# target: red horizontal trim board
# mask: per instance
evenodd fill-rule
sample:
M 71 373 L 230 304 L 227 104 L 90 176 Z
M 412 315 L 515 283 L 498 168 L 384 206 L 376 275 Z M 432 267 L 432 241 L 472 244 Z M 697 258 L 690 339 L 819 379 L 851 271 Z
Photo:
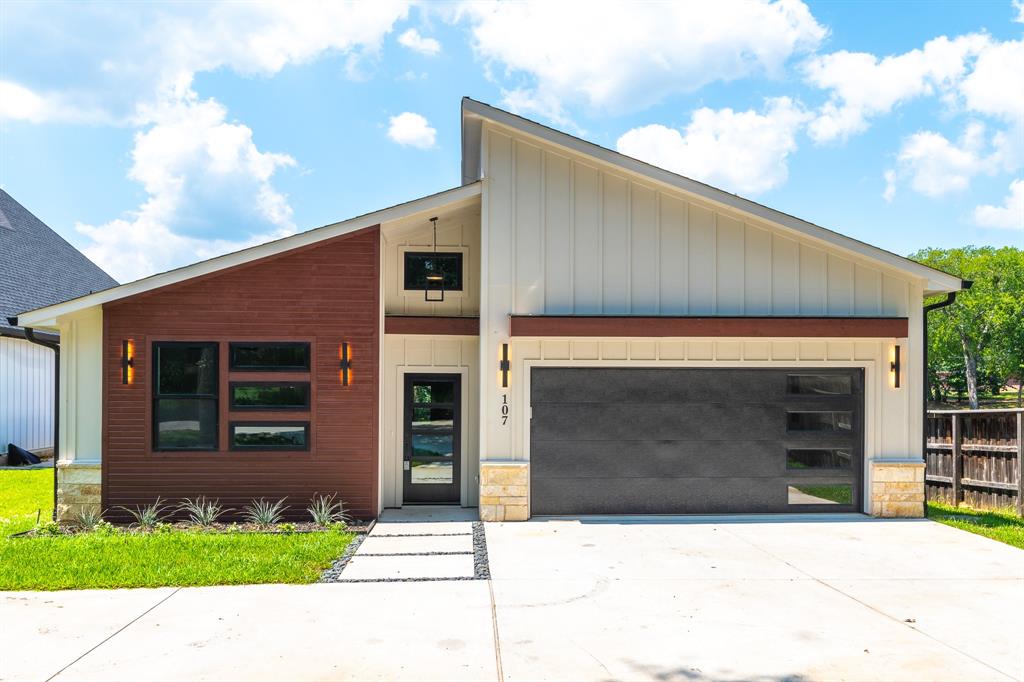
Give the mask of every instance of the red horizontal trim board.
M 450 335 L 460 335 L 477 336 L 479 332 L 479 317 L 405 316 L 385 316 L 385 334 Z
M 806 337 L 903 338 L 908 336 L 908 319 L 903 317 L 882 318 L 872 317 L 784 317 L 600 316 L 520 316 L 512 315 L 510 319 L 511 336 L 610 337 Z

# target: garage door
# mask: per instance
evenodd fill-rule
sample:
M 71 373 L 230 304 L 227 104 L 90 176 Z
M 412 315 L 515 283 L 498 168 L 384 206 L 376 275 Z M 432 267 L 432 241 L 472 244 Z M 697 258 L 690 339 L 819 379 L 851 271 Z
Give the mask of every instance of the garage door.
M 862 497 L 863 373 L 861 369 L 707 369 L 533 368 L 531 375 L 531 514 L 661 514 L 831 512 L 860 510 Z

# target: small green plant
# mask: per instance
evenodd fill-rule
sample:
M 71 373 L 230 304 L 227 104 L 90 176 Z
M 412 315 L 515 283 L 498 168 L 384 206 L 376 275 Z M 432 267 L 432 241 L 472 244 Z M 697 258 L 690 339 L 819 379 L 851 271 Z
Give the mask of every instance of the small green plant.
M 186 499 L 180 503 L 179 508 L 187 514 L 191 523 L 202 526 L 209 526 L 215 523 L 222 515 L 231 510 L 227 509 L 220 505 L 219 500 L 207 500 L 205 497 L 201 496 L 193 499 Z
M 335 502 L 335 494 L 330 496 L 318 495 L 307 508 L 307 510 L 316 525 L 323 527 L 327 527 L 337 524 L 346 524 L 350 522 L 350 518 L 344 508 L 344 505 L 342 501 Z
M 174 532 L 174 527 L 172 524 L 164 522 L 157 522 L 153 528 L 153 532 L 163 534 L 168 534 Z
M 63 534 L 61 526 L 56 522 L 51 520 L 38 525 L 35 530 L 37 535 L 50 536 L 58 536 Z
M 98 508 L 90 507 L 83 507 L 75 516 L 75 522 L 78 527 L 86 531 L 93 531 L 102 520 L 102 513 Z
M 297 531 L 297 526 L 293 523 L 278 523 L 277 530 L 283 533 L 291 533 Z
M 93 527 L 92 532 L 99 535 L 109 536 L 118 534 L 120 531 L 115 525 L 105 520 L 101 520 Z
M 288 507 L 284 506 L 285 498 L 272 503 L 262 498 L 254 501 L 245 507 L 242 512 L 242 516 L 249 522 L 262 527 L 267 527 L 272 526 L 280 522 L 284 512 Z
M 118 508 L 130 514 L 135 520 L 134 526 L 147 530 L 154 530 L 157 525 L 161 522 L 166 507 L 162 504 L 162 500 L 159 496 L 154 503 L 148 505 L 137 507 L 133 510 L 123 506 Z

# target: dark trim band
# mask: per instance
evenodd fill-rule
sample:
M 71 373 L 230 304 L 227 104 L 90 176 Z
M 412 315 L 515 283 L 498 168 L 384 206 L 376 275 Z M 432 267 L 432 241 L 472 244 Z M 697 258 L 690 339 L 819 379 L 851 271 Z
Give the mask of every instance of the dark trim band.
M 628 316 L 602 315 L 562 316 L 555 315 L 532 316 L 511 315 L 510 320 L 510 336 L 552 337 L 782 337 L 863 338 L 907 338 L 909 329 L 908 318 L 902 317 L 883 318 L 875 317 L 758 317 Z
M 479 335 L 479 317 L 433 316 L 419 316 L 387 315 L 385 319 L 385 334 L 445 335 L 475 336 Z

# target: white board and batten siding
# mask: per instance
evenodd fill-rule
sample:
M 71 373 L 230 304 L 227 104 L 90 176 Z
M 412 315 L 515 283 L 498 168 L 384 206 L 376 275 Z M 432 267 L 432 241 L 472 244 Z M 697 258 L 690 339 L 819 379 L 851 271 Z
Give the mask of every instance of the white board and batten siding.
M 903 457 L 920 454 L 920 446 L 910 434 L 920 433 L 920 382 L 916 376 L 920 361 L 921 305 L 925 282 L 903 271 L 756 217 L 490 122 L 485 122 L 481 150 L 484 187 L 482 215 L 483 276 L 486 286 L 481 303 L 482 366 L 496 362 L 501 343 L 509 341 L 509 314 L 578 314 L 753 316 L 852 316 L 909 317 L 909 338 L 900 340 L 904 355 L 903 389 L 877 402 L 895 415 L 879 425 L 876 456 Z M 520 416 L 530 407 L 519 376 L 506 397 L 497 386 L 497 372 L 483 372 L 487 397 L 482 406 L 481 442 L 483 458 L 528 458 L 528 445 L 521 436 L 529 421 Z M 863 366 L 872 368 L 867 381 L 888 392 L 886 350 L 877 340 Z M 716 353 L 677 360 L 684 363 L 761 362 L 757 353 L 730 360 Z M 534 354 L 521 338 L 513 342 L 514 369 L 524 372 L 521 353 Z M 499 402 L 509 399 L 516 414 L 503 425 L 494 418 Z M 794 364 L 827 364 L 834 352 L 822 352 L 820 359 L 793 357 Z M 847 340 L 810 340 L 829 349 Z M 842 362 L 862 363 L 851 351 Z M 763 363 L 785 360 L 768 355 Z M 747 347 L 734 339 L 728 347 Z M 659 363 L 658 356 L 642 362 Z M 701 348 L 709 340 L 687 348 Z
M 53 406 L 54 352 L 22 339 L 0 336 L 0 453 L 5 452 L 9 442 L 29 450 L 51 448 L 53 444 Z

